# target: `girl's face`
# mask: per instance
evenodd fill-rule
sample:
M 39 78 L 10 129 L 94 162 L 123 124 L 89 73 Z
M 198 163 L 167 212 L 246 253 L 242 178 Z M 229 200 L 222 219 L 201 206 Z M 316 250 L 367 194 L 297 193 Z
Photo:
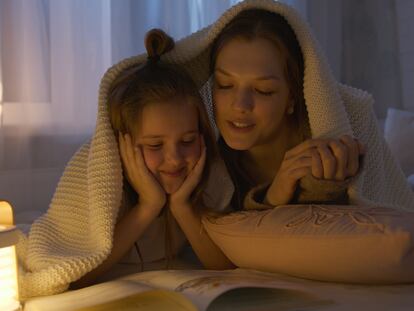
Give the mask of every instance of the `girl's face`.
M 169 195 L 176 192 L 182 184 L 188 174 L 194 167 L 201 155 L 201 145 L 198 120 L 198 114 L 196 108 L 188 103 L 180 99 L 176 99 L 171 101 L 148 105 L 143 110 L 140 119 L 140 124 L 135 137 L 135 144 L 142 148 L 145 163 L 150 171 Z
M 236 38 L 228 42 L 222 47 L 217 56 L 214 75 L 215 81 L 213 91 L 216 122 L 221 134 L 228 145 L 232 148 L 238 150 L 248 150 L 256 146 L 267 144 L 277 139 L 278 135 L 286 124 L 286 111 L 293 103 L 290 99 L 288 83 L 284 74 L 284 60 L 281 54 L 274 44 L 267 40 L 259 38 L 248 40 Z

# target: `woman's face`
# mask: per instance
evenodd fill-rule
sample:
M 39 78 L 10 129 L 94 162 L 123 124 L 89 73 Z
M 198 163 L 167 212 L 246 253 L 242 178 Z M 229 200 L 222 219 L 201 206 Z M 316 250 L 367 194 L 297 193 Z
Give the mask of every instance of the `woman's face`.
M 215 106 L 215 116 L 217 125 L 226 143 L 232 148 L 238 150 L 248 150 L 254 147 L 270 143 L 276 140 L 283 126 L 286 126 L 286 112 L 288 107 L 293 104 L 289 95 L 289 89 L 284 72 L 284 61 L 281 54 L 274 44 L 267 40 L 259 38 L 250 40 L 236 38 L 224 44 L 217 56 L 215 65 L 213 94 Z
M 168 194 L 176 192 L 182 184 L 188 174 L 193 168 L 200 157 L 200 149 L 201 143 L 200 138 L 197 109 L 194 106 L 184 102 L 176 103 L 168 102 L 164 103 L 160 103 L 149 105 L 144 108 L 140 117 L 140 124 L 135 137 L 135 144 L 142 148 L 145 163 L 150 171 Z

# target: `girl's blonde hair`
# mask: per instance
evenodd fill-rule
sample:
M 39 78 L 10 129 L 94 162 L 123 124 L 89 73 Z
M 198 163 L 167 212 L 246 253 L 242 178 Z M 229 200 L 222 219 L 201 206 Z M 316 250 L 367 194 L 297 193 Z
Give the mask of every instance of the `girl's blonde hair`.
M 108 104 L 110 121 L 116 137 L 128 133 L 133 137 L 136 130 L 137 121 L 141 118 L 144 107 L 162 102 L 174 105 L 185 103 L 193 106 L 197 109 L 199 124 L 199 130 L 205 141 L 207 155 L 204 170 L 200 182 L 191 195 L 191 201 L 194 206 L 200 209 L 204 209 L 202 197 L 202 191 L 206 184 L 212 162 L 218 154 L 214 134 L 207 113 L 196 84 L 185 72 L 174 66 L 163 63 L 160 58 L 174 47 L 174 41 L 160 29 L 153 29 L 146 34 L 145 43 L 148 58 L 146 62 L 123 71 L 112 84 L 108 96 Z M 130 208 L 139 202 L 139 196 L 127 180 L 124 173 L 124 196 L 123 205 Z M 168 220 L 172 219 L 169 211 L 164 209 L 164 214 L 166 221 L 166 235 L 170 236 L 169 232 L 171 227 Z M 168 236 L 166 240 L 166 250 L 167 258 L 172 257 L 170 240 Z

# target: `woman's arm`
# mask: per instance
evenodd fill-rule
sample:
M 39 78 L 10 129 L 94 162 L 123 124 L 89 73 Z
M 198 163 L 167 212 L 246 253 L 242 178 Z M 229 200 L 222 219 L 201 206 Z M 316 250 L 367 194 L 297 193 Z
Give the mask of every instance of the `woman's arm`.
M 291 203 L 292 200 L 300 202 L 322 201 L 327 202 L 336 202 L 345 204 L 347 200 L 346 189 L 350 179 L 356 175 L 360 167 L 360 155 L 364 153 L 364 148 L 360 143 L 349 136 L 345 135 L 337 139 L 310 139 L 300 144 L 288 151 L 285 155 L 281 165 L 273 181 L 267 191 L 264 202 L 272 206 L 287 204 Z M 298 190 L 298 181 L 305 179 L 301 184 Z M 300 192 L 304 192 L 301 197 L 296 197 Z M 321 187 L 316 187 L 319 183 Z
M 202 227 L 201 217 L 191 204 L 184 204 L 180 205 L 170 205 L 170 209 L 174 217 L 189 241 L 192 247 L 199 259 L 205 268 L 216 270 L 232 269 L 236 267 L 224 254 L 211 239 Z
M 71 288 L 75 289 L 91 285 L 95 280 L 98 277 L 106 272 L 123 257 L 124 257 L 134 244 L 135 241 L 139 239 L 148 227 L 157 216 L 160 209 L 155 207 L 137 205 L 124 215 L 116 225 L 114 233 L 113 246 L 110 254 L 100 265 L 93 270 L 89 272 L 80 279 L 72 283 Z

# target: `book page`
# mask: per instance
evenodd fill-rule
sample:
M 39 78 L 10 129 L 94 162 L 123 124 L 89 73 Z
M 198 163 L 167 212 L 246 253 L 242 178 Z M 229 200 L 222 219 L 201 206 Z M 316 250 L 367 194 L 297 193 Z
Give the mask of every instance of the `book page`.
M 235 310 L 240 311 L 276 311 L 320 310 L 324 310 L 323 307 L 332 305 L 334 303 L 330 300 L 324 300 L 314 295 L 300 291 L 289 289 L 261 288 L 237 288 L 224 293 L 211 302 L 206 311 L 231 311 Z
M 81 289 L 68 291 L 64 293 L 60 294 L 35 298 L 28 300 L 24 305 L 24 311 L 72 311 L 83 307 L 87 307 L 95 305 L 99 303 L 103 303 L 115 300 L 121 298 L 127 297 L 133 294 L 154 290 L 153 288 L 146 285 L 135 282 L 120 279 L 109 282 L 99 284 L 87 287 Z
M 180 294 L 174 292 L 162 290 L 152 290 L 132 295 L 125 298 L 121 298 L 117 300 L 89 307 L 78 309 L 75 311 L 111 311 L 115 310 L 130 311 L 134 311 L 138 310 L 143 311 L 197 311 L 196 307 L 189 301 Z
M 222 271 L 192 270 L 175 271 L 171 270 L 156 271 L 133 274 L 120 279 L 57 295 L 35 298 L 30 299 L 25 305 L 24 311 L 69 311 L 87 307 L 97 306 L 120 299 L 125 301 L 116 301 L 126 307 L 124 302 L 132 305 L 141 299 L 150 300 L 154 297 L 152 292 L 159 288 L 169 292 L 173 292 L 192 302 L 197 310 L 218 311 L 233 310 L 242 311 L 253 310 L 257 311 L 274 310 L 282 311 L 293 310 L 356 310 L 372 311 L 399 310 L 412 310 L 414 305 L 414 285 L 391 285 L 374 286 L 321 282 L 297 278 L 275 273 L 270 273 L 244 269 Z M 182 300 L 163 294 L 163 299 Z M 137 294 L 146 292 L 150 294 L 141 296 Z
M 200 270 L 166 270 L 137 273 L 120 279 L 56 295 L 31 299 L 25 305 L 24 311 L 54 311 L 58 305 L 60 311 L 72 311 L 77 310 L 88 311 L 125 310 L 134 310 L 138 306 L 143 310 L 161 310 L 165 307 L 171 306 L 168 310 L 187 311 L 199 310 L 203 311 L 208 310 L 210 304 L 217 310 L 231 310 L 235 305 L 240 310 L 249 310 L 253 306 L 254 310 L 274 310 L 277 306 L 277 310 L 294 310 L 300 307 L 305 310 L 309 307 L 327 305 L 329 301 L 321 299 L 316 295 L 307 294 L 306 285 L 294 283 L 288 278 L 283 277 L 252 270 L 237 269 L 222 271 Z
M 307 305 L 312 306 L 329 304 L 330 302 L 311 295 L 305 295 L 306 291 L 306 287 L 301 287 L 287 280 L 276 278 L 272 275 L 251 270 L 237 269 L 235 270 L 218 271 L 198 270 L 181 270 L 153 271 L 136 274 L 126 277 L 126 279 L 157 288 L 175 291 L 182 294 L 190 300 L 201 311 L 205 311 L 214 300 L 227 292 L 237 289 L 248 288 L 244 294 L 252 290 L 252 288 L 271 288 L 280 290 L 276 296 L 275 291 L 262 291 L 271 294 L 274 303 L 279 300 L 279 304 L 283 305 L 287 292 L 290 300 L 298 300 L 301 296 L 303 306 Z M 236 290 L 230 294 L 231 297 L 225 301 L 235 300 L 238 294 Z M 255 291 L 256 295 L 260 295 L 259 291 Z

